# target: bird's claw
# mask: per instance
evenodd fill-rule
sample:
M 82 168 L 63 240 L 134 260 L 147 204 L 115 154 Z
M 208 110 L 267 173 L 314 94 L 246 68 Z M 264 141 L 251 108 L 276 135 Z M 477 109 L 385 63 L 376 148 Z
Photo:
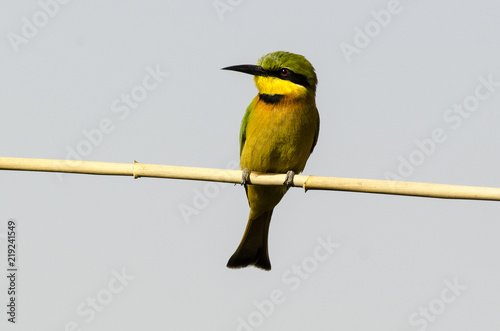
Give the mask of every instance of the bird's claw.
M 295 174 L 296 173 L 292 170 L 289 170 L 286 175 L 286 178 L 283 184 L 287 189 L 293 186 L 293 181 Z
M 250 172 L 248 168 L 244 168 L 242 172 L 241 185 L 247 185 L 250 181 Z

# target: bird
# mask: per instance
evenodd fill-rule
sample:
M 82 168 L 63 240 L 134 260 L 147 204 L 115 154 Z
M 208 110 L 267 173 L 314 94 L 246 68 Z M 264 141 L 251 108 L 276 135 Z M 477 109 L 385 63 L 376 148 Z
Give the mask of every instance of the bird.
M 304 56 L 284 51 L 276 51 L 263 56 L 257 61 L 257 65 L 238 65 L 221 68 L 253 75 L 258 93 L 247 108 L 242 120 L 239 137 L 240 155 L 240 168 L 242 172 L 242 185 L 244 185 L 250 209 L 247 225 L 240 243 L 236 250 L 227 263 L 227 267 L 235 269 L 252 266 L 265 270 L 271 270 L 268 248 L 268 239 L 269 227 L 274 208 L 281 200 L 293 182 L 293 176 L 303 171 L 307 161 L 317 143 L 320 126 L 320 120 L 315 101 L 317 78 L 314 67 Z M 286 179 L 282 186 L 265 186 L 249 185 L 251 171 L 269 173 L 286 173 Z

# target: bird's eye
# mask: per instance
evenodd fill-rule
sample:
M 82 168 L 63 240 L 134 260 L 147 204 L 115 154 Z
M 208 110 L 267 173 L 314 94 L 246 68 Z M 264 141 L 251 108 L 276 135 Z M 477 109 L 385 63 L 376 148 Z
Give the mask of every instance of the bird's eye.
M 289 75 L 290 72 L 289 69 L 284 68 L 280 70 L 280 75 L 284 77 Z

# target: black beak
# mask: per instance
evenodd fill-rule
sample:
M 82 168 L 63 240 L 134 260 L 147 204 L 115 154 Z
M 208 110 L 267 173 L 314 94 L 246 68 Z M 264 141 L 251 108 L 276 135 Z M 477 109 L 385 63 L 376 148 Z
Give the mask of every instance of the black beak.
M 229 70 L 241 72 L 249 74 L 256 76 L 268 76 L 268 74 L 262 67 L 255 65 L 234 65 L 236 66 L 231 66 L 223 68 L 221 69 L 224 70 Z

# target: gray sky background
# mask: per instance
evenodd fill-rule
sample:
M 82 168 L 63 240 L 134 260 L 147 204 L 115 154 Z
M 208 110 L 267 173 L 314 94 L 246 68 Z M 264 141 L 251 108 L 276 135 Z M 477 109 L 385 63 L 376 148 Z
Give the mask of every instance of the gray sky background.
M 134 160 L 145 163 L 223 168 L 237 163 L 239 125 L 245 109 L 257 92 L 251 76 L 219 70 L 224 66 L 255 63 L 260 56 L 280 49 L 302 54 L 315 66 L 318 76 L 317 103 L 321 118 L 320 140 L 305 169 L 305 174 L 376 179 L 396 178 L 409 181 L 500 187 L 500 129 L 499 5 L 497 1 L 277 1 L 69 1 L 43 0 L 0 3 L 0 156 L 61 159 L 80 157 L 86 160 L 130 163 Z M 272 272 L 255 269 L 231 270 L 224 267 L 242 237 L 249 210 L 242 186 L 189 181 L 26 172 L 0 171 L 0 265 L 7 274 L 7 220 L 18 220 L 17 324 L 7 322 L 7 277 L 0 277 L 0 330 L 491 330 L 500 328 L 500 202 L 448 200 L 339 192 L 290 190 L 274 212 L 269 239 Z M 191 216 L 181 213 L 191 207 Z

